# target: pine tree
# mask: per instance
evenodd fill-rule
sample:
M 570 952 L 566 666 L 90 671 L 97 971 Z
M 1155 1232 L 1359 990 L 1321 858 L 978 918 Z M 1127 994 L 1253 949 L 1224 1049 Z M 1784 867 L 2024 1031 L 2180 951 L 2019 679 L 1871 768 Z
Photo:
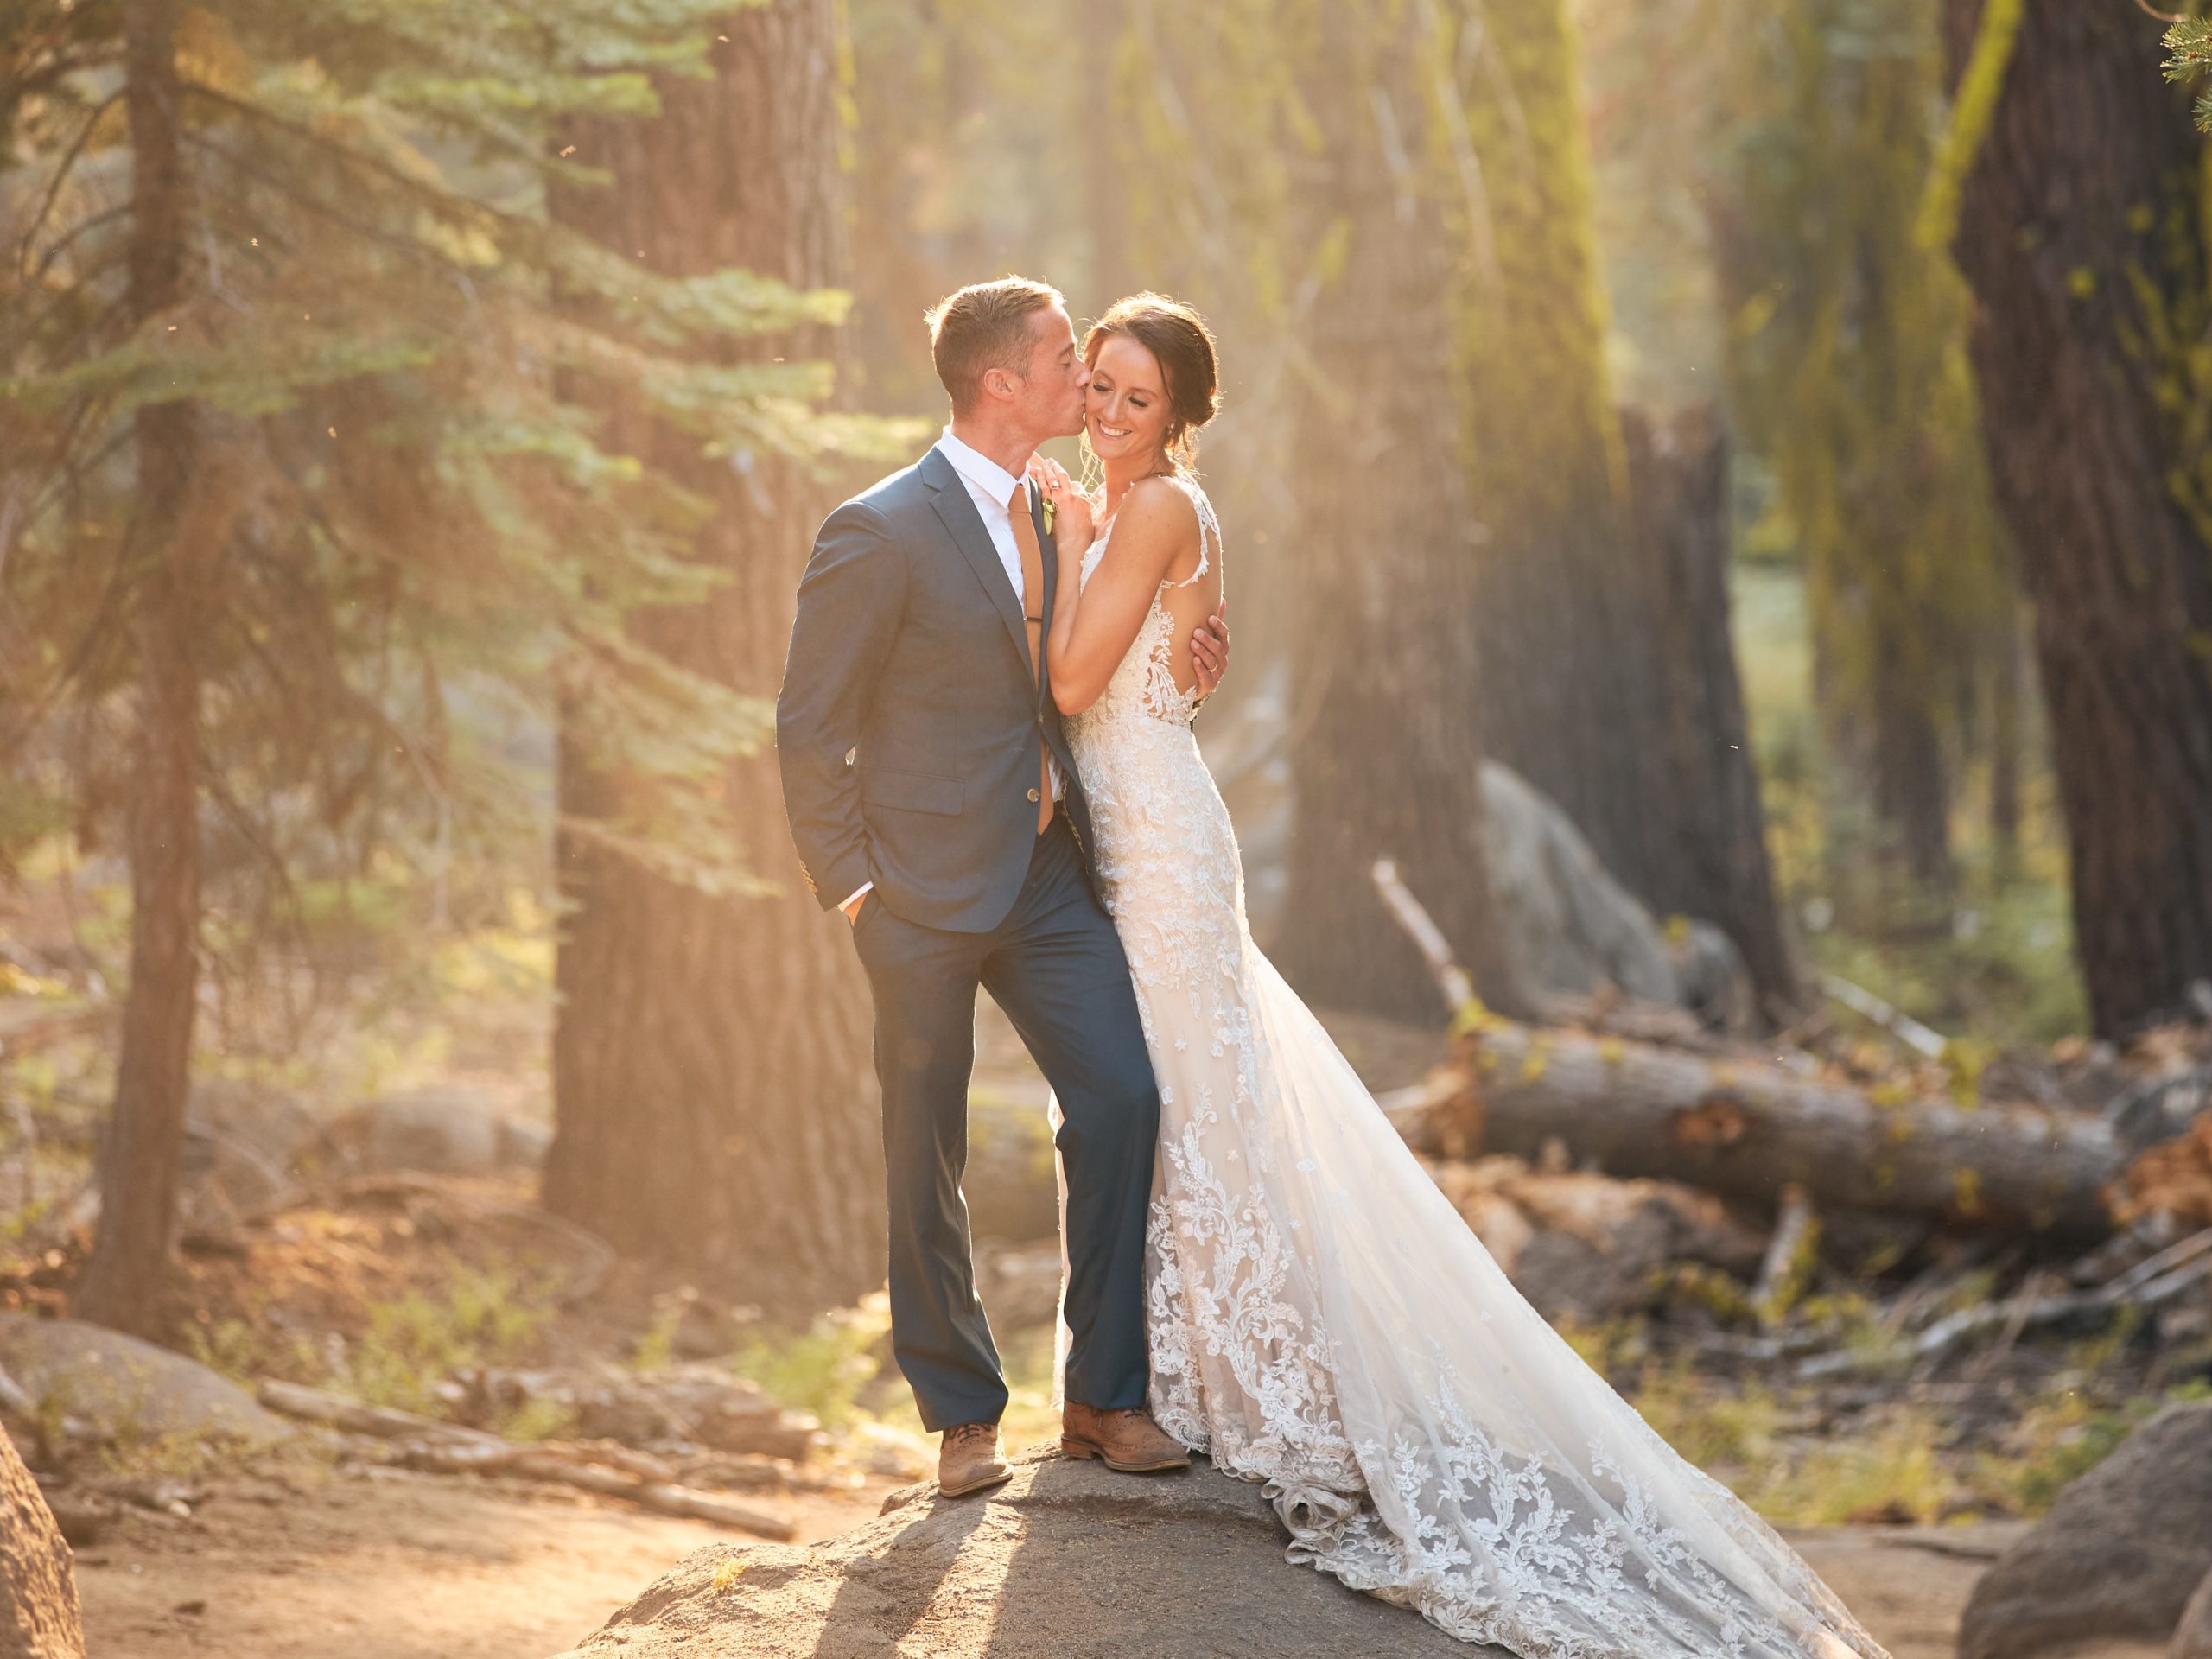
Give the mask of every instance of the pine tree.
M 1656 853 L 1649 842 L 1662 740 L 1652 694 L 1658 668 L 1637 608 L 1626 503 L 1626 468 L 1605 356 L 1608 313 L 1593 241 L 1592 188 L 1574 38 L 1561 0 L 1469 0 L 1437 9 L 1430 73 L 1440 111 L 1436 140 L 1457 186 L 1452 215 L 1459 382 L 1471 508 L 1481 537 L 1473 612 L 1488 749 L 1563 809 L 1624 886 L 1649 891 Z
M 1429 971 L 1376 896 L 1370 873 L 1377 858 L 1395 861 L 1493 1006 L 1526 1011 L 1503 944 L 1490 883 L 1480 780 L 1482 744 L 1471 614 L 1478 545 L 1459 461 L 1448 275 L 1451 251 L 1414 137 L 1421 131 L 1427 34 L 1411 9 L 1323 8 L 1300 66 L 1299 84 L 1318 139 L 1305 163 L 1316 182 L 1305 235 L 1319 248 L 1311 308 L 1300 330 L 1310 359 L 1294 430 L 1293 474 L 1310 481 L 1296 499 L 1298 576 L 1292 626 L 1293 834 L 1278 960 L 1302 993 L 1326 1005 L 1395 1013 L 1434 1004 Z
M 841 920 L 824 914 L 793 879 L 712 897 L 565 831 L 558 866 L 563 902 L 554 1052 L 556 1134 L 545 1173 L 545 1202 L 628 1249 L 686 1264 L 753 1302 L 806 1311 L 852 1300 L 880 1283 L 884 1268 L 880 1132 L 868 1054 L 869 997 Z M 773 0 L 724 19 L 709 78 L 664 80 L 654 118 L 598 117 L 570 124 L 569 141 L 612 175 L 607 187 L 559 190 L 558 220 L 677 278 L 739 264 L 810 287 L 842 280 L 847 263 L 836 67 L 842 54 L 832 0 Z M 611 413 L 626 446 L 715 506 L 694 543 L 698 560 L 728 579 L 711 596 L 633 618 L 630 634 L 639 645 L 744 696 L 772 696 L 784 664 L 798 571 L 810 537 L 836 496 L 802 466 L 753 441 L 707 454 L 686 428 L 628 398 Z M 724 813 L 763 876 L 785 878 L 790 844 L 772 760 L 765 753 L 731 763 Z M 633 780 L 564 743 L 559 791 L 570 825 L 615 820 L 628 810 Z M 728 345 L 718 355 L 731 373 L 824 354 L 833 345 L 820 327 Z
M 2168 54 L 2164 67 L 2167 79 L 2178 85 L 2200 79 L 2212 65 L 2212 17 L 2183 17 L 2171 23 L 2164 40 Z M 2199 95 L 2192 111 L 2200 131 L 2212 132 L 2212 93 L 2203 93 Z
M 26 753 L 73 711 L 127 710 L 137 749 L 128 789 L 91 770 L 48 784 L 87 829 L 129 811 L 134 927 L 116 1108 L 102 1154 L 103 1216 L 82 1311 L 121 1325 L 155 1324 L 170 1223 L 207 906 L 255 912 L 247 887 L 287 893 L 296 874 L 358 870 L 375 846 L 442 811 L 468 820 L 530 812 L 523 776 L 453 747 L 447 703 L 458 683 L 538 710 L 566 696 L 575 742 L 641 780 L 631 815 L 567 828 L 674 878 L 725 892 L 746 883 L 718 795 L 730 757 L 760 741 L 766 709 L 639 643 L 625 621 L 639 606 L 691 601 L 721 579 L 686 556 L 705 502 L 604 438 L 603 393 L 632 399 L 690 432 L 811 458 L 845 434 L 811 412 L 826 381 L 819 364 L 726 364 L 713 343 L 835 320 L 840 300 L 732 267 L 661 276 L 548 219 L 548 183 L 592 175 L 550 142 L 563 118 L 653 108 L 651 72 L 702 73 L 715 12 L 697 0 L 636 0 L 612 16 L 600 4 L 347 0 L 306 10 L 248 0 L 87 2 L 13 9 L 0 32 L 0 109 L 12 118 L 0 303 L 0 696 L 6 753 Z M 255 854 L 209 892 L 195 842 L 219 831 Z
M 1796 1016 L 1806 990 L 1783 925 L 1765 839 L 1759 776 L 1751 759 L 1749 726 L 1731 628 L 1729 478 L 1727 441 L 1709 413 L 1693 410 L 1664 426 L 1637 415 L 1623 422 L 1628 454 L 1634 594 L 1651 645 L 1653 670 L 1660 677 L 1654 703 L 1660 735 L 1656 770 L 1662 780 L 1649 804 L 1643 897 L 1661 916 L 1696 918 L 1720 928 L 1741 955 L 1761 1011 L 1780 1023 Z

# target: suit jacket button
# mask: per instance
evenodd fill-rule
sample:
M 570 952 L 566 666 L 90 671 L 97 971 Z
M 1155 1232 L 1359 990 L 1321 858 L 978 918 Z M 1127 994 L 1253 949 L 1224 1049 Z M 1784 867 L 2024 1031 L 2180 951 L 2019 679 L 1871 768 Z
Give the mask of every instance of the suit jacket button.
M 1039 788 L 1033 786 L 1027 791 L 1027 799 L 1033 804 L 1040 802 L 1040 791 Z

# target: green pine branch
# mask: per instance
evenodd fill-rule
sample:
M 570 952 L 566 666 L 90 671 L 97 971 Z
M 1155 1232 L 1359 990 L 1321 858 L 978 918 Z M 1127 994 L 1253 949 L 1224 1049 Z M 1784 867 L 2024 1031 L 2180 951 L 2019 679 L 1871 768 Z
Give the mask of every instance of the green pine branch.
M 133 167 L 113 74 L 121 9 L 111 0 L 84 0 L 33 49 L 0 20 L 0 109 L 14 143 L 1 150 L 0 414 L 1 759 L 27 753 L 58 714 L 97 704 L 132 676 L 125 549 L 134 504 L 133 412 L 178 403 L 239 474 L 245 503 L 207 629 L 207 766 L 240 831 L 271 855 L 247 870 L 324 865 L 434 811 L 513 815 L 524 788 L 488 751 L 458 770 L 448 749 L 454 687 L 546 717 L 556 706 L 584 759 L 626 780 L 626 817 L 582 832 L 710 892 L 748 890 L 723 803 L 730 761 L 766 741 L 766 706 L 677 666 L 633 634 L 638 612 L 705 600 L 727 580 L 693 553 L 708 504 L 609 439 L 607 407 L 639 407 L 695 435 L 711 454 L 783 454 L 810 467 L 916 441 L 911 426 L 825 410 L 832 375 L 822 360 L 742 361 L 763 338 L 836 327 L 850 299 L 740 270 L 666 277 L 553 223 L 548 191 L 604 181 L 559 152 L 568 118 L 652 118 L 655 74 L 701 74 L 733 0 L 214 0 L 191 9 L 180 38 L 190 207 L 186 296 L 172 313 L 133 328 L 124 304 Z M 71 793 L 90 817 L 116 806 L 113 785 L 47 766 L 66 746 L 41 749 L 41 799 Z M 10 839 L 55 815 L 28 812 L 0 827 L 0 860 Z
M 2164 42 L 2167 54 L 2163 67 L 2168 82 L 2181 84 L 2196 79 L 2212 66 L 2212 17 L 2189 17 L 2174 22 L 2165 33 Z M 2199 130 L 2212 133 L 2212 96 L 2200 96 L 2195 105 L 2195 115 Z

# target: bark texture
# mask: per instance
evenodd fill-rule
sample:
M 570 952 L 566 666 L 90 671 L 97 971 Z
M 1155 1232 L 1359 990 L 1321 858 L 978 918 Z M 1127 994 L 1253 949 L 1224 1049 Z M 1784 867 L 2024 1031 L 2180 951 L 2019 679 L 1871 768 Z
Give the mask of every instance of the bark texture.
M 883 1205 L 880 1141 L 868 1046 L 870 1000 L 840 919 L 820 910 L 797 882 L 772 752 L 733 764 L 727 798 L 749 868 L 782 885 L 772 896 L 711 900 L 571 836 L 559 845 L 561 891 L 571 908 L 559 945 L 554 1063 L 557 1128 L 545 1171 L 545 1203 L 626 1249 L 687 1264 L 753 1301 L 795 1307 L 849 1299 L 881 1282 Z M 563 219 L 668 275 L 741 265 L 806 288 L 839 282 L 846 263 L 837 108 L 838 10 L 833 0 L 779 0 L 728 19 L 710 80 L 667 79 L 658 119 L 590 122 L 572 135 L 581 155 L 615 174 L 610 189 L 563 194 L 556 207 Z M 751 694 L 772 698 L 780 677 L 798 574 L 829 495 L 791 465 L 764 452 L 720 463 L 701 460 L 696 439 L 662 429 L 633 410 L 614 410 L 609 435 L 614 447 L 647 457 L 715 505 L 696 552 L 733 579 L 705 603 L 639 617 L 635 633 L 684 666 Z M 597 817 L 619 814 L 623 788 L 563 742 L 559 789 L 563 812 Z M 760 356 L 823 356 L 828 340 L 761 340 Z
M 1967 179 L 1955 252 L 1978 298 L 1973 339 L 1994 486 L 2036 612 L 2035 640 L 2057 782 L 2069 831 L 2076 946 L 2097 1032 L 2117 1037 L 2179 1004 L 2192 980 L 2212 976 L 2212 460 L 2191 425 L 2208 391 L 2199 342 L 2212 319 L 2202 202 L 2203 141 L 2191 125 L 2189 92 L 2160 86 L 2158 29 L 2136 9 L 2028 0 L 1987 136 Z M 1966 59 L 1986 0 L 1946 0 L 1946 34 L 1955 74 Z
M 1274 949 L 1285 974 L 1306 998 L 1325 1006 L 1399 1013 L 1436 1005 L 1427 966 L 1376 895 L 1370 873 L 1377 858 L 1394 858 L 1493 1006 L 1520 1007 L 1500 943 L 1483 842 L 1472 588 L 1475 537 L 1457 445 L 1440 230 L 1414 181 L 1393 175 L 1391 144 L 1420 119 L 1411 43 L 1349 8 L 1330 8 L 1315 107 L 1327 136 L 1313 202 L 1344 246 L 1342 270 L 1314 308 L 1309 340 L 1313 365 L 1297 426 L 1295 479 L 1314 482 L 1301 493 L 1292 666 L 1293 817 L 1285 919 Z
M 1481 539 L 1471 620 L 1478 649 L 1478 692 L 1488 751 L 1561 807 L 1622 884 L 1645 897 L 1660 855 L 1653 836 L 1662 738 L 1652 645 L 1641 618 L 1624 503 L 1625 470 L 1605 365 L 1606 305 L 1595 251 L 1592 182 L 1573 33 L 1563 0 L 1522 0 L 1521 4 L 1452 6 L 1460 33 L 1445 57 L 1465 130 L 1466 227 L 1459 270 L 1460 375 L 1472 509 Z
M 1665 817 L 1649 826 L 1646 902 L 1660 912 L 1700 918 L 1721 927 L 1741 952 L 1763 1004 L 1786 1007 L 1800 1001 L 1803 992 L 1783 925 L 1764 838 L 1764 817 L 1730 622 L 1726 445 L 1718 422 L 1695 412 L 1662 428 L 1634 415 L 1624 420 L 1634 546 L 1666 743 L 1662 756 L 1667 786 L 1653 801 Z
M 1432 1095 L 1443 1102 L 1399 1126 L 1417 1148 L 1458 1156 L 1484 1150 L 1539 1159 L 1548 1141 L 1560 1140 L 1574 1166 L 1591 1165 L 1610 1175 L 1660 1177 L 1762 1205 L 1777 1204 L 1786 1184 L 1800 1184 L 1816 1205 L 1936 1216 L 1957 1225 L 2005 1230 L 2032 1229 L 2077 1238 L 2100 1238 L 2112 1229 L 2103 1190 L 2121 1171 L 2126 1151 L 2103 1120 L 2024 1105 L 1962 1106 L 1942 1097 L 1897 1098 L 1762 1065 L 1619 1038 L 1492 1020 L 1461 1041 L 1457 1092 L 1440 1076 Z

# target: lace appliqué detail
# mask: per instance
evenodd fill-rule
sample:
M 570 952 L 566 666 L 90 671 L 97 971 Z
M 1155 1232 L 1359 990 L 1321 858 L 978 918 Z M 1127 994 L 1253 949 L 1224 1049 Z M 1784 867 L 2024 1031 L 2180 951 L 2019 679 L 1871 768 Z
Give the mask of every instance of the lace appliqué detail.
M 1177 684 L 1173 671 L 1177 640 L 1175 623 L 1161 596 L 1171 590 L 1194 585 L 1208 573 L 1220 543 L 1220 530 L 1211 503 L 1196 486 L 1178 478 L 1192 498 L 1200 521 L 1200 555 L 1192 575 L 1177 582 L 1163 582 L 1137 637 L 1099 701 L 1116 700 L 1157 720 L 1188 727 L 1200 702 L 1195 689 L 1186 691 Z M 1081 561 L 1078 580 L 1086 584 L 1102 560 L 1111 539 L 1111 521 L 1095 540 Z

